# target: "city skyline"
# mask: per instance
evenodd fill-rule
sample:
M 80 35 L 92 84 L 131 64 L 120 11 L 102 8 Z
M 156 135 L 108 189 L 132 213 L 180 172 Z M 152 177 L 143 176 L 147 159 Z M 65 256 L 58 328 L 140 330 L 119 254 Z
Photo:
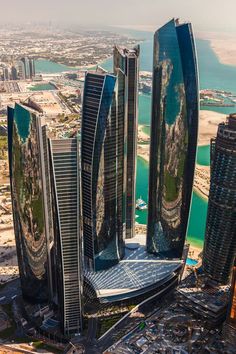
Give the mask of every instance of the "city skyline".
M 81 1 L 70 0 L 65 3 L 61 2 L 43 0 L 40 2 L 32 2 L 27 0 L 18 1 L 14 0 L 9 4 L 3 0 L 1 4 L 1 8 L 3 12 L 8 14 L 7 18 L 3 18 L 4 22 L 55 21 L 60 21 L 63 23 L 73 23 L 80 25 L 96 26 L 113 25 L 153 25 L 157 27 L 162 23 L 167 21 L 170 16 L 185 18 L 189 21 L 194 22 L 197 30 L 220 31 L 225 30 L 236 32 L 236 27 L 234 23 L 234 13 L 236 9 L 234 0 L 228 0 L 226 7 L 222 8 L 222 2 L 219 0 L 214 1 L 214 7 L 211 1 L 201 0 L 192 2 L 190 8 L 188 0 L 182 0 L 175 4 L 172 0 L 168 0 L 161 4 L 157 3 L 152 0 L 147 0 L 145 4 L 137 3 L 133 0 L 121 0 L 120 6 L 116 8 L 115 16 L 110 3 L 108 0 L 95 1 L 88 3 Z M 126 11 L 121 11 L 125 5 Z M 15 11 L 11 11 L 13 7 Z M 227 18 L 227 23 L 224 19 Z
M 8 143 L 8 165 L 4 145 L 1 151 L 0 166 L 9 171 L 10 179 L 1 189 L 0 230 L 9 235 L 15 231 L 15 245 L 19 268 L 19 277 L 0 289 L 0 314 L 6 328 L 7 340 L 13 348 L 20 334 L 23 343 L 25 334 L 32 336 L 32 348 L 37 337 L 50 344 L 72 352 L 76 347 L 84 353 L 136 353 L 168 350 L 192 353 L 207 349 L 211 352 L 220 347 L 231 351 L 235 341 L 235 148 L 236 114 L 228 114 L 225 123 L 221 115 L 209 111 L 221 109 L 229 113 L 236 105 L 236 92 L 217 87 L 199 90 L 198 63 L 194 36 L 191 22 L 181 22 L 174 17 L 156 30 L 153 39 L 153 68 L 144 69 L 143 57 L 150 48 L 150 37 L 138 45 L 139 41 L 122 34 L 92 31 L 76 33 L 60 29 L 54 34 L 46 29 L 36 34 L 38 41 L 35 45 L 33 31 L 22 43 L 14 29 L 9 45 L 12 50 L 9 55 L 6 40 L 10 33 L 3 31 L 1 60 L 0 93 L 1 117 L 0 142 Z M 190 243 L 188 228 L 191 203 L 196 203 L 196 196 L 206 207 L 209 194 L 209 202 L 204 250 Z M 59 72 L 39 73 L 37 69 L 38 57 L 32 54 L 32 50 L 47 55 L 45 62 L 67 70 Z M 207 148 L 211 138 L 211 168 L 199 160 L 197 144 Z M 8 246 L 10 239 L 5 238 L 2 249 L 4 265 L 11 270 L 13 250 Z M 152 111 L 138 104 L 145 99 L 152 104 Z M 113 57 L 108 58 L 111 44 L 117 40 L 113 47 Z M 196 213 L 199 223 L 202 216 L 200 205 Z M 13 219 L 12 226 L 7 226 L 9 212 Z M 140 184 L 149 192 L 139 193 Z M 218 63 L 211 55 L 210 64 Z M 200 119 L 200 137 L 198 141 L 198 125 Z M 143 174 L 149 167 L 149 178 Z M 29 93 L 31 87 L 39 92 Z M 9 125 L 5 131 L 5 119 Z M 68 64 L 75 66 L 72 71 Z M 194 228 L 198 234 L 198 224 Z

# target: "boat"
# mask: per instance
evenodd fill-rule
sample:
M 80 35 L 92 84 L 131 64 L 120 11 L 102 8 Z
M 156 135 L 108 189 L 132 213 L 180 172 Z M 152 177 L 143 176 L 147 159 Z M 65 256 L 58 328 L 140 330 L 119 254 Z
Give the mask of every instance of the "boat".
M 136 200 L 136 209 L 141 210 L 146 210 L 147 208 L 147 204 L 140 196 L 140 198 Z

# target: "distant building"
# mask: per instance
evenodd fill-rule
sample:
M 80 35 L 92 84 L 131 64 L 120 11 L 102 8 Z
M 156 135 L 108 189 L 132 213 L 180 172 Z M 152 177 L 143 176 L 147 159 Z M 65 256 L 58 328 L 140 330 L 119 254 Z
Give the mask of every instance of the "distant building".
M 82 117 L 81 144 L 81 169 L 82 201 L 83 234 L 85 262 L 86 268 L 97 271 L 108 268 L 117 263 L 124 255 L 123 227 L 122 210 L 119 210 L 122 206 L 123 193 L 117 184 L 119 175 L 123 166 L 118 166 L 117 142 L 119 139 L 119 135 L 124 133 L 118 131 L 118 122 L 116 118 L 116 106 L 114 100 L 115 95 L 116 77 L 100 70 L 92 73 L 88 72 L 85 78 Z
M 17 64 L 18 68 L 18 75 L 20 80 L 24 80 L 26 79 L 25 72 L 25 66 L 23 61 L 21 60 L 19 60 Z
M 25 79 L 29 79 L 31 78 L 30 69 L 30 60 L 26 57 L 24 57 L 20 60 L 22 61 L 24 65 L 24 69 Z
M 211 141 L 211 181 L 208 206 L 208 211 L 204 246 L 203 257 L 203 269 L 208 276 L 219 283 L 227 283 L 230 277 L 236 252 L 236 235 L 235 231 L 236 217 L 236 114 L 232 114 L 228 118 L 226 123 L 221 123 L 218 128 L 217 138 Z
M 136 172 L 137 150 L 138 113 L 138 88 L 139 66 L 139 47 L 129 50 L 124 48 L 114 47 L 114 72 L 117 76 L 117 120 L 119 120 L 119 132 L 118 155 L 120 169 L 118 171 L 119 175 L 119 179 L 118 183 L 120 188 L 123 188 L 123 193 L 126 199 L 124 208 L 125 208 L 124 220 L 125 226 L 125 237 L 130 238 L 134 237 L 135 230 L 135 211 L 136 189 Z
M 35 60 L 31 58 L 30 60 L 29 58 L 29 67 L 30 77 L 31 79 L 35 77 L 36 73 L 35 68 Z
M 147 239 L 147 248 L 148 252 L 161 255 L 165 257 L 182 257 L 189 216 L 192 192 L 197 144 L 199 106 L 199 95 L 197 63 L 194 39 L 191 23 L 179 24 L 178 20 L 173 19 L 157 31 L 154 36 L 154 54 L 151 133 L 150 154 L 149 191 Z
M 11 69 L 11 79 L 13 80 L 17 80 L 18 78 L 17 74 L 17 70 L 15 66 L 12 66 Z
M 9 70 L 8 67 L 5 67 L 3 70 L 3 79 L 4 81 L 8 81 L 10 78 L 9 74 Z

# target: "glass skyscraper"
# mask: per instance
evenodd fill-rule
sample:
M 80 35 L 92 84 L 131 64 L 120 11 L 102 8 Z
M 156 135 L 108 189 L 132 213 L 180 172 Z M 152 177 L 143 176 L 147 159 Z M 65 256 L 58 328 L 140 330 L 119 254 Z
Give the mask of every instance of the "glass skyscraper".
M 80 211 L 79 146 L 77 138 L 67 139 L 49 140 L 44 118 L 39 112 L 32 108 L 33 102 L 23 105 L 16 104 L 15 109 L 9 108 L 8 113 L 9 160 L 14 224 L 18 262 L 23 296 L 26 300 L 36 303 L 46 303 L 53 304 L 59 311 L 62 332 L 67 335 L 81 331 L 82 325 L 81 297 L 82 291 L 82 263 Z
M 22 105 L 16 104 L 15 109 L 8 108 L 8 125 L 9 161 L 12 196 L 13 216 L 19 269 L 23 296 L 28 299 L 34 302 L 41 302 L 48 301 L 53 297 L 51 268 L 50 261 L 50 226 L 48 216 L 48 200 L 49 194 L 47 188 L 47 182 L 45 178 L 45 173 L 46 163 L 44 159 L 44 147 L 45 137 L 40 119 L 35 111 Z
M 188 222 L 193 183 L 198 131 L 199 101 L 198 72 L 194 39 L 191 24 L 179 24 L 178 20 L 174 19 L 156 31 L 154 38 L 154 52 L 152 102 L 151 136 L 150 153 L 149 193 L 148 214 L 147 243 L 148 252 L 169 257 L 180 258 L 182 255 Z
M 117 115 L 119 134 L 118 150 L 119 160 L 119 169 L 120 179 L 118 183 L 119 187 L 123 188 L 124 202 L 124 207 L 123 212 L 124 216 L 125 238 L 130 238 L 134 237 L 135 229 L 135 206 L 136 184 L 136 172 L 137 150 L 138 113 L 138 87 L 139 65 L 139 46 L 132 50 L 116 47 L 114 49 L 114 72 L 117 76 Z
M 118 209 L 122 207 L 122 191 L 117 184 L 120 174 L 118 163 L 119 159 L 117 152 L 117 142 L 119 138 L 118 122 L 116 118 L 116 101 L 115 97 L 116 77 L 100 70 L 93 73 L 87 73 L 85 80 L 82 119 L 81 146 L 81 172 L 82 194 L 83 237 L 85 261 L 86 268 L 97 271 L 107 268 L 115 264 L 123 257 L 124 251 L 122 212 Z
M 216 139 L 213 139 L 211 143 L 211 180 L 208 207 L 208 211 L 204 246 L 203 257 L 203 268 L 206 274 L 211 278 L 220 283 L 227 283 L 230 277 L 236 252 L 236 230 L 235 226 L 236 222 L 236 114 L 232 114 L 228 118 L 227 122 L 219 125 Z

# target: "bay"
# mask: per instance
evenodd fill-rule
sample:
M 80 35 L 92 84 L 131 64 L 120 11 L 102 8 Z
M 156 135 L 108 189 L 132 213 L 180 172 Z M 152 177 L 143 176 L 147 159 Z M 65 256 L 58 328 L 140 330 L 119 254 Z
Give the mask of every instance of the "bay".
M 65 65 L 56 63 L 49 60 L 43 59 L 39 59 L 35 61 L 35 65 L 36 73 L 41 74 L 47 74 L 60 73 L 66 71 L 73 71 L 76 69 Z

